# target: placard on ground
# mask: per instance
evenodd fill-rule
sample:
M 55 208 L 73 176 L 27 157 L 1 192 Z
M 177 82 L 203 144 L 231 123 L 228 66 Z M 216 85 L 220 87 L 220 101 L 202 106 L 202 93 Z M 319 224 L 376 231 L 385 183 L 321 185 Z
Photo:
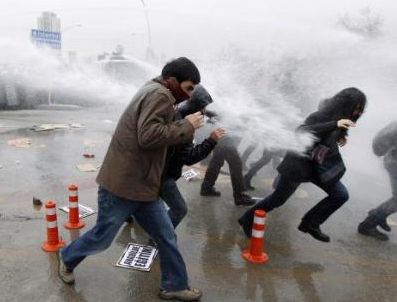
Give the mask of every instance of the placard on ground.
M 146 271 L 146 272 L 150 271 L 151 267 L 156 256 L 158 251 L 154 246 L 144 245 L 136 243 L 129 243 L 124 251 L 115 265 L 119 267 L 127 268 L 142 271 Z
M 90 207 L 79 204 L 79 218 L 84 218 L 94 214 L 96 211 Z M 69 207 L 67 206 L 63 206 L 65 207 L 61 207 L 60 210 L 66 213 L 69 213 Z

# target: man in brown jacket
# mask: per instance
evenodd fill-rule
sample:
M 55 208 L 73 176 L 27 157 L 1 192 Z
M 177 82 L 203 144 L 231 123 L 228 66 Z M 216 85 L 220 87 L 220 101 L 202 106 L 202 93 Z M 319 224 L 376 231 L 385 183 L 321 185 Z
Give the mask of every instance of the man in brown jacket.
M 99 185 L 98 198 L 98 218 L 95 226 L 81 237 L 74 241 L 61 251 L 59 275 L 64 282 L 70 284 L 74 283 L 73 269 L 87 256 L 95 254 L 108 248 L 127 217 L 132 215 L 158 245 L 162 277 L 159 296 L 164 299 L 178 299 L 184 301 L 195 301 L 201 297 L 201 290 L 189 287 L 185 264 L 177 247 L 174 229 L 163 203 L 159 197 L 162 177 L 168 146 L 191 142 L 195 130 L 203 125 L 203 117 L 200 112 L 187 116 L 184 120 L 174 121 L 174 105 L 190 97 L 195 85 L 200 82 L 200 73 L 192 61 L 182 57 L 169 62 L 164 66 L 161 76 L 145 84 L 136 94 L 121 117 L 115 131 L 97 179 Z

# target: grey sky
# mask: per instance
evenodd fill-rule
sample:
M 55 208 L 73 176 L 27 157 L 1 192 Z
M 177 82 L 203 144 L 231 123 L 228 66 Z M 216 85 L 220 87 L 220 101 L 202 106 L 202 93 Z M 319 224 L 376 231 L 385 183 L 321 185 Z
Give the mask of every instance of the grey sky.
M 257 40 L 277 38 L 278 30 L 309 32 L 311 29 L 332 28 L 336 22 L 337 16 L 345 12 L 355 13 L 367 5 L 385 17 L 387 27 L 392 31 L 395 27 L 394 14 L 396 6 L 392 0 L 374 1 L 317 1 L 313 0 L 297 1 L 279 0 L 275 1 L 253 0 L 249 1 L 173 0 L 166 1 L 158 0 L 147 0 L 152 33 L 153 46 L 156 50 L 170 56 L 181 54 L 195 55 L 209 49 L 219 47 L 230 42 L 238 44 L 250 44 L 254 47 Z M 116 44 L 124 44 L 128 52 L 141 51 L 146 40 L 146 26 L 141 1 L 123 0 L 57 0 L 1 0 L 0 5 L 0 38 L 28 39 L 30 28 L 35 26 L 37 17 L 41 11 L 50 10 L 58 14 L 64 27 L 78 23 L 82 23 L 84 27 L 72 29 L 64 33 L 64 47 L 68 50 L 75 50 L 80 53 L 93 54 L 106 50 L 111 50 Z M 270 33 L 265 30 L 271 28 Z

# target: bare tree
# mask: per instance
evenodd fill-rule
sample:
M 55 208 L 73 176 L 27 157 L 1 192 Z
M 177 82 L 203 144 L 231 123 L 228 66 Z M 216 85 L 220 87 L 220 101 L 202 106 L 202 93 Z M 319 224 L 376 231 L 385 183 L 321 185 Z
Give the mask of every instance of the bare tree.
M 365 7 L 360 11 L 358 16 L 352 16 L 348 13 L 346 13 L 338 19 L 338 25 L 347 30 L 354 33 L 367 37 L 371 38 L 378 37 L 381 33 L 381 29 L 383 22 L 382 17 L 378 14 L 374 13 L 370 7 Z

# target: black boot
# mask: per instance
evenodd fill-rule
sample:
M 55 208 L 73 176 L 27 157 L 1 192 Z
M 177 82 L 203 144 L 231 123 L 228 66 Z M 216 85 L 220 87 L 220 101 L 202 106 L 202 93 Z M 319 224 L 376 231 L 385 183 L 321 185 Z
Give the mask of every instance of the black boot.
M 244 185 L 246 190 L 250 191 L 254 191 L 256 188 L 252 186 L 250 181 L 245 175 L 244 178 Z
M 202 196 L 211 196 L 220 197 L 221 195 L 221 193 L 220 192 L 216 190 L 214 186 L 208 186 L 203 183 L 201 187 L 200 194 Z
M 359 224 L 358 228 L 358 232 L 363 235 L 371 237 L 382 241 L 386 241 L 390 238 L 385 234 L 381 232 L 377 229 L 377 223 L 374 218 L 375 217 L 368 216 L 364 221 Z
M 319 226 L 320 225 L 315 225 L 309 222 L 302 220 L 302 221 L 298 227 L 298 230 L 302 231 L 300 232 L 308 233 L 314 238 L 320 241 L 325 242 L 330 242 L 330 237 L 322 232 Z
M 375 213 L 373 209 L 372 211 L 369 211 L 369 216 L 373 217 L 373 219 L 376 219 L 376 223 L 384 230 L 388 232 L 392 231 L 391 230 L 391 228 L 388 224 L 386 218 L 387 220 L 387 216 L 382 215 L 383 217 L 379 217 L 380 215 L 376 215 L 376 211 Z M 376 217 L 378 218 L 375 218 Z
M 234 195 L 234 201 L 236 206 L 241 206 L 239 205 L 246 206 L 250 206 L 256 203 L 255 200 L 252 199 L 252 197 L 244 193 L 239 193 Z
M 133 225 L 134 223 L 134 219 L 131 215 L 129 216 L 128 217 L 125 221 L 126 222 L 129 224 Z

